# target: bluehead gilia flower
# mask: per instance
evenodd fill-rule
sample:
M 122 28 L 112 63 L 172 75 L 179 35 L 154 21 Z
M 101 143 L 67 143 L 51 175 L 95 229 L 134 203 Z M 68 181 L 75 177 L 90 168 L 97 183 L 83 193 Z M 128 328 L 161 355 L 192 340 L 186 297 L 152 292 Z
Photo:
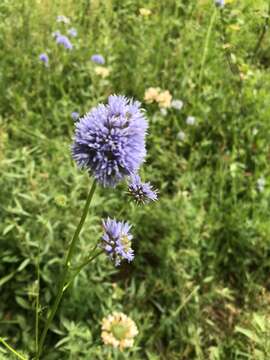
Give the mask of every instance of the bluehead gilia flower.
M 67 49 L 71 50 L 73 47 L 72 43 L 70 41 L 67 36 L 61 34 L 57 34 L 59 35 L 56 35 L 56 43 L 60 45 L 62 45 Z
M 146 154 L 145 143 L 145 138 L 147 127 L 147 122 L 139 102 L 128 99 L 123 96 L 113 95 L 109 97 L 107 105 L 101 104 L 94 108 L 77 122 L 72 150 L 73 157 L 79 167 L 87 169 L 99 183 L 106 187 L 113 187 L 120 181 L 126 177 L 136 173 L 144 160 Z
M 94 54 L 93 56 L 92 54 L 91 60 L 95 63 L 100 65 L 104 65 L 105 64 L 105 60 L 103 56 L 100 54 Z
M 47 54 L 45 53 L 43 53 L 39 55 L 39 57 L 40 61 L 44 62 L 44 63 L 47 67 L 49 63 L 49 58 Z
M 149 183 L 143 183 L 139 175 L 133 175 L 129 184 L 128 191 L 129 193 L 133 198 L 137 204 L 143 204 L 148 203 L 152 201 L 156 201 L 157 199 L 157 191 L 153 189 L 152 185 Z
M 130 231 L 131 226 L 127 223 L 108 218 L 107 220 L 103 220 L 103 227 L 104 233 L 102 237 L 101 248 L 103 248 L 108 255 L 110 259 L 114 262 L 116 266 L 120 265 L 121 260 L 125 259 L 130 263 L 134 258 L 134 253 L 131 247 L 132 236 L 129 231 Z

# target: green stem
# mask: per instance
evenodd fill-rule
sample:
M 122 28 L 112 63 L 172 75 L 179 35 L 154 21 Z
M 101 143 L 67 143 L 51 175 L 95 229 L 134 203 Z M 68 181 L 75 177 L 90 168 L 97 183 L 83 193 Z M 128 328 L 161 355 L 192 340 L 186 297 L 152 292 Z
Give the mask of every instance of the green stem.
M 37 262 L 36 267 L 37 265 L 37 292 L 36 296 L 35 313 L 35 352 L 38 354 L 38 346 L 39 328 L 39 300 L 40 282 L 40 272 L 39 265 L 40 263 L 39 258 L 39 254 L 38 252 Z M 38 355 L 37 356 L 37 360 L 38 359 Z M 40 249 L 39 250 L 40 252 Z
M 94 193 L 96 188 L 96 181 L 94 181 L 88 195 L 82 215 L 81 219 L 78 225 L 74 234 L 67 253 L 62 275 L 60 279 L 58 290 L 57 294 L 48 318 L 46 322 L 42 333 L 40 339 L 39 344 L 39 348 L 37 356 L 37 360 L 39 358 L 42 352 L 43 346 L 48 330 L 53 319 L 55 315 L 64 292 L 63 290 L 64 288 L 67 275 L 73 255 L 75 247 L 86 218 L 90 205 Z
M 216 6 L 211 17 L 207 33 L 205 42 L 203 54 L 201 64 L 199 78 L 198 83 L 198 87 L 200 90 L 202 81 L 203 76 L 204 68 L 208 51 L 210 39 L 211 34 L 215 20 L 217 11 Z
M 72 276 L 71 278 L 64 287 L 63 290 L 63 292 L 68 288 L 73 281 L 83 268 L 87 265 L 104 252 L 102 249 L 101 251 L 100 251 L 91 257 L 89 258 L 79 266 L 77 267 L 76 271 Z
M 4 339 L 0 337 L 0 343 L 2 343 L 6 348 L 20 359 L 23 360 L 27 360 L 26 358 L 21 355 L 7 343 Z

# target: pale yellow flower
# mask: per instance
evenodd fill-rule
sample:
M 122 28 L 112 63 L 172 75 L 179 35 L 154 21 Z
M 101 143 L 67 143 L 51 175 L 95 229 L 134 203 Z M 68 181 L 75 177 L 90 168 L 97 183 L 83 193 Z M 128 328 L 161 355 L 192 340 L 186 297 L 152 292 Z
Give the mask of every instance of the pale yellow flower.
M 122 352 L 123 348 L 132 347 L 134 343 L 134 337 L 138 334 L 138 330 L 136 325 L 133 320 L 126 315 L 120 312 L 113 312 L 112 314 L 102 320 L 102 331 L 101 336 L 103 341 L 105 345 L 110 345 L 115 348 L 119 348 Z
M 150 9 L 142 8 L 140 8 L 139 11 L 140 15 L 143 16 L 147 17 L 151 15 L 151 13 L 152 13 Z
M 96 66 L 94 69 L 95 73 L 103 78 L 109 77 L 107 76 L 110 74 L 110 70 L 108 68 L 100 66 Z
M 157 101 L 157 99 L 160 93 L 160 89 L 159 87 L 155 88 L 153 87 L 148 88 L 145 92 L 144 97 L 145 102 L 150 103 L 154 103 L 152 102 Z
M 161 92 L 158 96 L 156 100 L 161 108 L 169 108 L 171 106 L 172 96 L 168 90 L 164 90 L 166 91 Z

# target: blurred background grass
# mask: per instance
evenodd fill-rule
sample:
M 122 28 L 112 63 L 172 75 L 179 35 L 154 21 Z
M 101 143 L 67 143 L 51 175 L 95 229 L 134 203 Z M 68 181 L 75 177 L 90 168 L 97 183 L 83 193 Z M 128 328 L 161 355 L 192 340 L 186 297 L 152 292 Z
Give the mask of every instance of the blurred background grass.
M 82 272 L 66 295 L 48 338 L 44 359 L 162 359 L 167 360 L 190 359 L 270 359 L 269 326 L 270 294 L 269 272 L 270 262 L 269 192 L 270 40 L 267 31 L 255 57 L 254 53 L 268 16 L 268 2 L 263 0 L 230 1 L 222 12 L 216 10 L 212 0 L 165 0 L 144 2 L 139 0 L 74 1 L 30 0 L 14 1 L 0 0 L 0 148 L 0 282 L 1 292 L 0 315 L 0 332 L 17 350 L 32 356 L 34 349 L 34 321 L 37 292 L 37 259 L 39 253 L 40 283 L 40 315 L 43 320 L 56 290 L 56 279 L 67 244 L 77 223 L 89 185 L 89 177 L 77 169 L 71 158 L 70 149 L 74 127 L 71 112 L 78 111 L 81 115 L 113 93 L 126 94 L 143 102 L 145 89 L 153 86 L 169 90 L 175 99 L 181 99 L 184 104 L 182 110 L 169 109 L 165 116 L 156 105 L 143 103 L 149 120 L 148 156 L 143 175 L 160 190 L 160 200 L 152 205 L 140 208 L 127 204 L 124 185 L 112 190 L 99 190 L 80 240 L 78 253 L 85 254 L 100 235 L 100 217 L 113 216 L 129 220 L 133 225 L 136 256 L 134 263 L 116 269 L 103 257 Z M 134 348 L 124 353 L 111 350 L 103 346 L 100 337 L 100 320 L 114 310 L 123 311 L 134 319 L 140 331 Z M 70 27 L 77 28 L 78 36 L 70 39 L 75 47 L 70 51 L 56 45 L 51 33 L 58 30 L 65 34 Z M 217 11 L 211 35 L 201 85 L 198 81 L 209 22 L 213 11 Z M 95 53 L 103 54 L 110 73 L 106 79 L 98 76 L 90 57 Z M 66 15 L 71 21 L 70 25 L 56 23 L 57 15 Z M 49 55 L 49 68 L 39 61 L 39 54 L 45 52 Z M 4 348 L 0 348 L 0 359 L 13 359 Z M 196 116 L 196 123 L 192 127 L 186 124 L 187 116 Z M 140 15 L 139 8 L 151 9 L 149 17 Z M 258 179 L 266 179 L 262 190 L 258 186 Z M 179 140 L 179 130 L 186 134 L 184 141 Z

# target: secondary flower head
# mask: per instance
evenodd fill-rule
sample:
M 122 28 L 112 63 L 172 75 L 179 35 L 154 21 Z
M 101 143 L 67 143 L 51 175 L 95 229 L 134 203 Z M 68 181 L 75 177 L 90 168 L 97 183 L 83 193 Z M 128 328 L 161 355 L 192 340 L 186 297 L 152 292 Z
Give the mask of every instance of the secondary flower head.
M 125 348 L 132 347 L 134 343 L 134 337 L 138 335 L 138 330 L 136 325 L 134 321 L 126 315 L 120 312 L 115 312 L 102 320 L 102 331 L 101 336 L 103 341 L 105 345 L 110 345 L 115 348 L 119 348 L 121 351 Z
M 157 191 L 153 189 L 152 185 L 149 183 L 145 183 L 141 182 L 141 179 L 139 175 L 135 175 L 131 177 L 131 180 L 128 189 L 129 194 L 133 197 L 137 204 L 143 204 L 148 203 L 152 201 L 156 201 L 157 199 Z
M 94 70 L 96 74 L 102 77 L 103 78 L 105 78 L 109 76 L 110 72 L 110 70 L 108 68 L 100 66 L 96 66 Z
M 74 121 L 77 121 L 79 119 L 80 115 L 78 112 L 73 112 L 72 111 L 71 116 Z
M 76 37 L 77 35 L 77 30 L 74 28 L 72 28 L 68 30 L 68 34 L 73 37 Z
M 104 233 L 102 237 L 102 241 L 101 246 L 106 252 L 110 258 L 110 259 L 114 261 L 116 266 L 120 265 L 122 259 L 126 259 L 130 263 L 134 258 L 134 253 L 131 247 L 132 236 L 129 232 L 131 226 L 127 223 L 108 218 L 107 220 L 103 220 L 103 227 Z
M 40 61 L 44 62 L 45 65 L 48 66 L 49 60 L 48 55 L 45 53 L 43 53 L 39 55 L 39 57 Z
M 96 63 L 102 65 L 106 64 L 105 63 L 105 60 L 103 56 L 100 54 L 94 54 L 93 56 L 92 54 L 91 60 Z
M 79 167 L 88 169 L 98 182 L 104 186 L 114 186 L 125 177 L 135 174 L 144 160 L 146 154 L 145 143 L 145 138 L 147 127 L 147 122 L 139 102 L 127 98 L 123 96 L 110 95 L 107 105 L 100 104 L 80 119 L 76 124 L 74 143 L 72 147 L 72 154 Z
M 171 107 L 177 110 L 181 110 L 183 106 L 183 102 L 180 100 L 174 99 L 176 100 L 172 100 L 171 105 Z
M 62 45 L 67 49 L 71 50 L 73 47 L 72 43 L 70 41 L 67 36 L 59 34 L 57 35 L 56 36 L 56 42 L 57 44 Z

